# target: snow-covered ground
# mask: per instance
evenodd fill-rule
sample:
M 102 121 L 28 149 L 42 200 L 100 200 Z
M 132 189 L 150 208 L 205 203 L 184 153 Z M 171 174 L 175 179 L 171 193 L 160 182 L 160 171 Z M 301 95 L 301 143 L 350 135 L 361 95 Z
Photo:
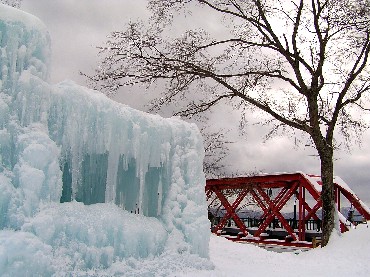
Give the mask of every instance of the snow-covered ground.
M 279 253 L 266 250 L 250 244 L 242 244 L 230 241 L 224 238 L 211 235 L 210 246 L 210 260 L 203 259 L 194 255 L 184 254 L 165 253 L 159 256 L 143 259 L 136 259 L 132 258 L 117 262 L 107 269 L 75 272 L 71 275 L 65 275 L 65 272 L 59 272 L 58 276 L 124 276 L 147 277 L 151 276 L 192 277 L 219 277 L 250 276 L 257 277 L 261 276 L 288 277 L 312 277 L 334 277 L 370 276 L 370 228 L 365 224 L 341 235 L 333 234 L 329 245 L 324 248 L 318 248 L 303 252 L 299 251 Z
M 210 245 L 210 259 L 215 267 L 212 271 L 190 271 L 182 273 L 174 273 L 173 276 L 223 276 L 227 277 L 238 276 L 305 276 L 366 276 L 370 276 L 370 228 L 365 224 L 341 235 L 334 233 L 328 246 L 324 248 L 318 248 L 304 252 L 291 252 L 279 253 L 273 252 L 251 245 L 232 242 L 220 237 L 211 236 Z

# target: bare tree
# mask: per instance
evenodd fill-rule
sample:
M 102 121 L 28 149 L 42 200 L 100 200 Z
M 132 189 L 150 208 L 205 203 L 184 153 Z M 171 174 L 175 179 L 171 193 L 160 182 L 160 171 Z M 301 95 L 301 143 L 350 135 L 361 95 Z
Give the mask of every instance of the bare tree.
M 5 4 L 11 6 L 15 8 L 20 8 L 21 4 L 21 1 L 23 0 L 0 0 L 0 3 Z
M 225 167 L 224 161 L 228 154 L 229 150 L 228 144 L 234 143 L 225 137 L 225 133 L 228 133 L 223 130 L 215 131 L 217 132 L 209 131 L 205 126 L 200 130 L 204 139 L 204 145 L 205 155 L 203 163 L 203 170 L 207 178 L 214 178 L 222 176 L 225 177 L 224 171 Z
M 98 71 L 91 79 L 110 91 L 115 91 L 121 86 L 139 83 L 150 84 L 164 81 L 167 89 L 154 105 L 160 106 L 186 98 L 188 104 L 177 114 L 189 116 L 203 112 L 220 103 L 238 104 L 241 109 L 251 108 L 263 111 L 271 117 L 274 131 L 281 127 L 306 133 L 317 151 L 321 167 L 323 215 L 323 247 L 327 244 L 334 225 L 333 175 L 334 169 L 333 160 L 334 150 L 340 137 L 349 145 L 352 140 L 351 134 L 357 134 L 365 125 L 358 113 L 370 110 L 364 107 L 368 100 L 370 84 L 368 59 L 370 48 L 369 0 L 294 0 L 290 1 L 248 0 L 149 0 L 149 6 L 153 13 L 152 23 L 149 28 L 140 23 L 130 23 L 124 31 L 113 32 L 107 44 L 101 48 L 103 59 Z M 221 39 L 213 37 L 204 30 L 189 30 L 176 39 L 165 39 L 163 32 L 176 16 L 195 5 L 209 13 L 219 14 L 223 18 L 222 23 L 230 31 Z M 191 94 L 195 89 L 197 94 Z

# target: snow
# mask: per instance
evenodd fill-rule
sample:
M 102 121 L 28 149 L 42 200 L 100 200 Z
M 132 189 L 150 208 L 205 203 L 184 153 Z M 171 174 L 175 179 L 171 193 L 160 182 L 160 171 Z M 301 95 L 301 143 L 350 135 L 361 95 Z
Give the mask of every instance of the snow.
M 13 266 L 2 274 L 6 276 L 27 276 L 27 269 L 33 268 L 33 272 L 46 274 L 43 276 L 49 276 L 48 272 L 54 272 L 58 269 L 56 276 L 65 276 L 70 273 L 76 276 L 190 276 L 194 277 L 213 276 L 243 276 L 247 274 L 253 276 L 328 276 L 370 276 L 370 244 L 366 243 L 370 238 L 370 229 L 365 225 L 360 225 L 355 229 L 340 236 L 333 234 L 329 245 L 324 248 L 318 248 L 305 252 L 299 251 L 279 253 L 266 250 L 253 245 L 235 243 L 223 238 L 212 235 L 210 242 L 210 260 L 202 259 L 194 255 L 183 255 L 172 252 L 165 252 L 157 256 L 150 256 L 145 259 L 130 258 L 119 261 L 114 261 L 110 267 L 106 268 L 102 267 L 83 271 L 81 264 L 72 271 L 68 271 L 71 261 L 68 256 L 52 254 L 52 248 L 38 241 L 35 236 L 27 232 L 16 232 L 2 231 L 0 237 L 0 266 L 5 260 L 14 261 Z M 86 252 L 90 251 L 90 260 L 95 258 L 93 249 L 87 249 Z M 8 248 L 8 254 L 4 250 L 4 244 L 13 246 Z M 34 255 L 23 255 L 28 251 Z M 99 237 L 99 234 L 95 235 L 93 233 L 89 235 Z M 110 253 L 108 246 L 105 253 Z M 66 253 L 71 250 L 65 248 Z M 111 205 L 112 210 L 116 209 Z
M 248 244 L 241 244 L 228 241 L 224 238 L 212 236 L 210 243 L 210 259 L 215 264 L 215 269 L 211 271 L 194 271 L 181 274 L 176 274 L 176 276 L 225 276 L 229 277 L 236 276 L 300 276 L 370 276 L 370 244 L 366 242 L 370 241 L 370 229 L 365 225 L 360 225 L 355 229 L 338 236 L 336 232 L 332 233 L 330 244 L 324 248 L 318 248 L 305 252 L 298 251 L 279 253 L 270 251 Z
M 322 185 L 320 185 L 321 180 L 321 176 L 310 176 L 302 172 L 301 173 L 308 182 L 310 182 L 315 189 L 318 193 L 321 193 L 322 189 Z
M 44 23 L 38 18 L 30 14 L 17 9 L 7 5 L 3 4 L 0 3 L 1 9 L 0 17 L 0 21 L 9 22 L 23 22 L 25 27 L 29 30 L 32 29 L 36 29 L 46 31 L 47 29 Z M 21 47 L 20 50 L 22 49 Z

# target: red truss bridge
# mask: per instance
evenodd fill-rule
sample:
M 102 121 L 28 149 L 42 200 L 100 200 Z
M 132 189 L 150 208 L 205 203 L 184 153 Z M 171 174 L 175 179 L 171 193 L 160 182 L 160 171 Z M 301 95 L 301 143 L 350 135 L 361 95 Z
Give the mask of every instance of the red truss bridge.
M 293 173 L 291 174 L 282 174 L 232 178 L 214 179 L 207 180 L 205 189 L 208 203 L 218 203 L 218 212 L 222 209 L 223 213 L 209 213 L 212 224 L 212 233 L 227 235 L 228 239 L 241 242 L 311 248 L 316 246 L 316 242 L 321 236 L 321 229 L 320 210 L 323 204 L 320 198 L 321 188 L 321 176 L 309 175 L 302 173 Z M 341 232 L 348 231 L 354 220 L 340 213 L 342 203 L 352 206 L 350 212 L 356 211 L 366 223 L 370 218 L 370 209 L 362 202 L 342 179 L 334 177 L 334 196 L 338 211 Z M 240 211 L 252 203 L 258 211 L 258 217 L 242 217 Z M 283 215 L 288 206 L 294 203 L 294 216 L 290 219 Z

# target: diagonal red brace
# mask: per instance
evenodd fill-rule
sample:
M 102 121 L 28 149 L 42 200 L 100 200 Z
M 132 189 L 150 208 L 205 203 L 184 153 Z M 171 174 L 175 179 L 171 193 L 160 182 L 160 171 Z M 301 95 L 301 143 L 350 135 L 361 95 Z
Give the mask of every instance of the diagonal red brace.
M 261 188 L 257 188 L 258 191 L 262 197 L 269 207 L 269 211 L 271 211 L 266 217 L 264 221 L 254 235 L 255 236 L 260 236 L 261 233 L 266 230 L 267 226 L 271 223 L 275 215 L 277 217 L 284 227 L 294 240 L 297 240 L 296 236 L 293 230 L 288 223 L 285 218 L 281 215 L 280 211 L 281 209 L 286 203 L 293 194 L 296 189 L 297 189 L 299 183 L 295 183 L 291 188 L 287 190 L 285 194 L 280 197 L 280 201 L 276 202 L 276 203 L 270 199 L 270 198 Z
M 214 233 L 218 232 L 217 231 L 222 229 L 225 225 L 228 219 L 232 218 L 236 224 L 240 229 L 246 237 L 248 234 L 248 232 L 244 224 L 240 219 L 238 215 L 235 212 L 235 210 L 239 205 L 244 198 L 248 193 L 250 189 L 244 190 L 242 191 L 234 202 L 232 206 L 230 204 L 226 198 L 220 190 L 216 188 L 215 188 L 213 189 L 217 196 L 220 200 L 222 204 L 225 208 L 227 212 L 224 216 L 221 221 L 215 228 Z
M 304 205 L 305 209 L 309 212 L 308 213 L 304 218 L 304 221 L 309 220 L 311 217 L 315 219 L 315 220 L 319 220 L 318 216 L 316 215 L 316 211 L 320 208 L 322 207 L 322 202 L 323 201 L 319 200 L 312 209 L 309 206 L 305 201 Z

